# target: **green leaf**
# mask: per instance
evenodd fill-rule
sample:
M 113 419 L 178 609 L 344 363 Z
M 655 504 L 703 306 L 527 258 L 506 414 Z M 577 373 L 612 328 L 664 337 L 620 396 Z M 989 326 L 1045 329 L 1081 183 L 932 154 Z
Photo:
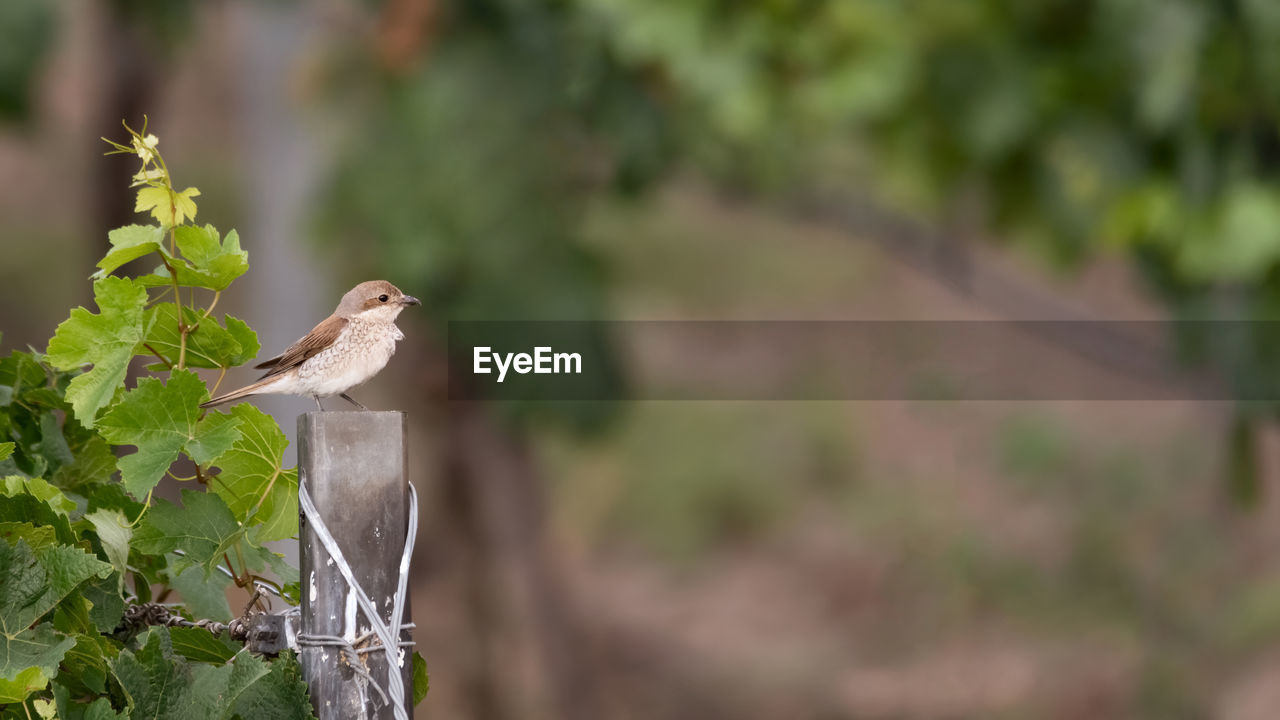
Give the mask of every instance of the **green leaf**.
M 230 621 L 233 616 L 226 598 L 226 592 L 231 582 L 230 578 L 219 571 L 206 574 L 203 568 L 191 565 L 181 558 L 170 556 L 168 569 L 171 587 L 178 592 L 183 603 L 193 616 L 224 622 Z
M 49 468 L 55 470 L 74 461 L 73 455 L 63 434 L 57 418 L 54 414 L 46 412 L 40 415 L 40 440 L 30 445 L 31 451 L 45 458 Z
M 10 394 L 6 396 L 0 396 L 0 405 L 8 404 L 9 400 L 14 396 L 22 394 L 25 390 L 44 386 L 47 382 L 47 377 L 45 371 L 33 354 L 14 350 L 10 355 L 0 360 L 0 387 L 8 388 Z
M 242 648 L 235 645 L 224 635 L 217 637 L 204 628 L 193 628 L 175 627 L 169 629 L 174 652 L 193 662 L 221 665 L 232 659 Z
M 229 415 L 239 422 L 240 436 L 231 448 L 214 460 L 213 464 L 222 469 L 211 487 L 226 503 L 238 520 L 250 524 L 259 523 L 252 536 L 255 543 L 294 537 L 298 533 L 297 478 L 296 469 L 284 469 L 283 454 L 289 442 L 273 418 L 251 405 L 241 404 L 232 408 Z
M 53 689 L 58 719 L 63 720 L 129 720 L 128 714 L 117 714 L 106 697 L 97 698 L 91 704 L 74 703 L 70 701 L 71 691 L 59 681 L 53 685 Z
M 175 655 L 168 628 L 154 628 L 147 633 L 145 644 L 136 654 L 123 650 L 112 664 L 112 670 L 129 700 L 131 717 L 180 720 L 196 718 L 226 718 L 242 693 L 261 679 L 269 675 L 268 665 L 242 649 L 230 663 L 221 666 L 199 665 L 193 666 L 180 656 Z
M 20 484 L 24 478 L 11 477 L 0 480 L 0 522 L 28 522 L 40 527 L 51 527 L 55 532 L 58 542 L 68 544 L 76 543 L 77 539 L 68 518 L 54 510 L 49 504 L 27 493 L 24 485 Z
M 241 347 L 241 353 L 229 359 L 231 365 L 242 365 L 255 358 L 260 350 L 260 344 L 256 333 L 243 321 L 230 315 L 225 315 L 226 329 Z
M 55 630 L 50 623 L 44 623 L 14 634 L 0 633 L 0 680 L 14 680 L 21 673 L 30 668 L 40 668 L 47 677 L 56 674 L 58 665 L 66 654 L 76 643 L 73 639 Z
M 39 667 L 29 667 L 17 673 L 12 680 L 0 678 L 0 705 L 21 702 L 32 693 L 44 689 L 48 683 L 48 678 Z
M 237 232 L 233 229 L 220 242 L 218 231 L 211 224 L 203 227 L 185 226 L 175 230 L 175 240 L 183 256 L 191 263 L 193 271 L 205 281 L 200 286 L 222 291 L 233 281 L 248 270 L 248 254 L 241 249 Z
M 281 554 L 273 552 L 267 548 L 253 545 L 250 543 L 243 547 L 246 565 L 255 572 L 263 572 L 269 569 L 275 576 L 281 585 L 285 586 L 299 581 L 299 574 L 297 569 L 289 565 Z
M 47 585 L 46 600 L 55 604 L 61 601 L 83 583 L 94 578 L 105 578 L 111 573 L 111 566 L 79 548 L 63 545 L 57 545 L 52 547 L 36 549 L 35 554 L 45 571 Z
M 231 447 L 238 434 L 237 428 L 223 420 L 199 420 L 199 403 L 208 398 L 204 383 L 191 371 L 173 371 L 166 385 L 154 378 L 141 378 L 135 389 L 125 394 L 100 420 L 99 429 L 104 438 L 114 444 L 133 444 L 138 451 L 119 460 L 124 487 L 137 498 L 143 497 L 156 485 L 184 447 L 197 463 L 207 462 L 210 458 Z
M 31 701 L 32 709 L 36 712 L 36 716 L 43 720 L 58 720 L 56 707 L 53 701 L 43 698 L 38 698 Z
M 4 442 L 0 444 L 0 460 L 6 459 L 12 454 L 16 444 L 12 442 Z
M 109 444 L 95 433 L 81 446 L 75 450 L 75 458 L 71 464 L 59 467 L 53 477 L 54 485 L 74 490 L 89 488 L 96 490 L 103 487 L 110 479 L 116 470 L 116 458 Z
M 238 365 L 255 356 L 258 350 L 255 336 L 251 355 L 245 359 L 245 349 L 238 338 L 243 336 L 238 327 L 235 335 L 220 326 L 213 317 L 206 318 L 190 308 L 183 307 L 184 323 L 196 329 L 188 333 L 184 358 L 185 365 L 191 367 L 220 368 Z M 178 327 L 178 306 L 173 303 L 160 303 L 147 310 L 150 329 L 146 342 L 148 349 L 159 353 L 172 365 L 176 365 L 181 353 L 181 337 Z
M 63 658 L 58 675 L 58 682 L 78 691 L 77 694 L 104 694 L 106 690 L 106 681 L 109 670 L 108 662 L 118 654 L 118 649 L 111 639 L 95 634 L 79 634 L 75 636 L 75 644 Z
M 73 593 L 60 602 L 54 611 L 51 617 L 54 628 L 60 632 L 72 635 L 91 632 L 94 628 L 90 615 L 91 604 L 82 593 Z
M 127 570 L 130 540 L 132 535 L 132 528 L 129 520 L 120 512 L 116 510 L 99 509 L 85 515 L 84 519 L 93 525 L 108 560 L 118 573 L 120 588 L 123 589 L 123 578 Z
M 50 526 L 36 526 L 28 522 L 5 521 L 0 523 L 0 540 L 13 545 L 20 539 L 25 540 L 30 547 L 35 548 L 47 547 L 57 544 L 56 530 Z
M 136 654 L 124 649 L 111 664 L 111 670 L 125 693 L 128 700 L 131 718 L 160 718 L 167 717 L 185 686 L 190 683 L 189 670 L 187 664 L 171 661 L 168 649 L 168 635 L 165 628 L 154 628 L 147 633 L 145 643 Z
M 10 497 L 25 493 L 45 503 L 56 513 L 66 517 L 71 512 L 77 510 L 75 502 L 66 497 L 60 490 L 41 478 L 30 478 L 11 476 L 0 480 L 0 492 Z
M 247 253 L 240 248 L 238 235 L 233 229 L 220 243 L 216 229 L 211 226 L 200 227 L 184 226 L 175 230 L 175 239 L 186 258 L 170 258 L 169 267 L 163 266 L 157 267 L 151 274 L 138 279 L 149 287 L 171 284 L 175 279 L 180 286 L 199 287 L 220 291 L 248 270 Z
M 256 682 L 241 694 L 233 708 L 233 715 L 256 720 L 314 720 L 306 684 L 302 679 L 300 667 L 293 652 L 284 651 L 278 659 L 269 664 L 269 673 Z
M 0 543 L 0 679 L 13 680 L 16 674 L 30 667 L 40 667 L 50 678 L 57 673 L 57 666 L 76 641 L 58 631 L 49 623 L 30 626 L 61 602 L 86 580 L 109 572 L 110 567 L 77 548 L 61 545 L 34 550 L 20 539 L 17 544 Z
M 118 589 L 122 584 L 119 578 L 113 574 L 104 579 L 95 579 L 85 584 L 81 591 L 92 606 L 89 611 L 89 620 L 100 633 L 110 633 L 119 625 L 123 617 L 125 603 L 121 590 Z
M 105 277 L 124 264 L 153 252 L 162 251 L 164 236 L 163 229 L 155 226 L 130 225 L 112 230 L 107 234 L 112 248 L 103 259 L 98 262 L 98 271 L 92 276 L 96 279 Z
M 135 205 L 135 212 L 148 212 L 165 228 L 181 225 L 186 219 L 195 217 L 197 208 L 193 198 L 200 195 L 200 191 L 194 187 L 179 191 L 171 191 L 167 188 L 148 185 L 139 189 Z
M 82 307 L 72 310 L 70 318 L 59 325 L 48 346 L 47 361 L 56 368 L 67 371 L 92 363 L 91 370 L 74 378 L 66 392 L 66 400 L 72 405 L 76 418 L 87 428 L 93 427 L 98 411 L 107 404 L 124 381 L 128 364 L 146 335 L 144 306 L 147 298 L 145 287 L 128 279 L 110 277 L 94 282 L 95 301 L 101 313 L 95 315 Z
M 243 535 L 243 530 L 223 501 L 216 494 L 189 490 L 182 490 L 182 507 L 162 500 L 157 501 L 146 514 L 134 537 L 134 547 L 143 553 L 160 554 L 182 549 L 190 563 L 203 566 L 207 574 L 211 572 L 222 556 Z
M 419 653 L 414 651 L 412 661 L 412 671 L 413 685 L 412 689 L 414 706 L 422 702 L 428 694 L 429 686 L 429 679 L 428 670 L 426 662 Z
M 95 576 L 106 576 L 111 567 L 78 548 L 62 545 L 34 550 L 20 539 L 17 544 L 0 543 L 0 621 L 0 633 L 11 637 L 28 627 L 56 605 L 81 583 Z
M 214 459 L 228 450 L 240 438 L 239 420 L 231 416 L 218 413 L 211 413 L 196 424 L 194 436 L 184 445 L 184 450 L 191 459 L 201 466 L 208 466 Z

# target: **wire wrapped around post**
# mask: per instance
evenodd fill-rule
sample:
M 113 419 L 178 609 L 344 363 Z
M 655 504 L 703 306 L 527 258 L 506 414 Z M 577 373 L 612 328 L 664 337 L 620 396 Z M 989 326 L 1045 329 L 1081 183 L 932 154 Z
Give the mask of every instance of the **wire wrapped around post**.
M 301 543 L 302 618 L 298 639 L 303 671 L 318 719 L 355 718 L 409 720 L 412 716 L 412 659 L 406 621 L 409 564 L 416 527 L 416 493 L 406 480 L 405 414 L 393 412 L 312 412 L 299 417 L 299 501 L 302 514 Z

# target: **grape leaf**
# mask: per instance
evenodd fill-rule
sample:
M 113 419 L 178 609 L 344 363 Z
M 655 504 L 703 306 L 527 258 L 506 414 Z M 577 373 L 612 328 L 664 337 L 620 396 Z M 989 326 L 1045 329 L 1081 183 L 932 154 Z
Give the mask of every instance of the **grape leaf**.
M 39 424 L 40 430 L 40 439 L 30 445 L 30 451 L 45 458 L 49 469 L 55 470 L 74 461 L 74 457 L 63 433 L 56 416 L 51 413 L 44 412 L 40 416 Z M 31 400 L 28 393 L 23 399 L 30 404 Z
M 71 370 L 87 364 L 94 365 L 91 370 L 74 378 L 66 391 L 66 400 L 72 405 L 76 418 L 87 428 L 93 427 L 98 411 L 107 404 L 124 381 L 128 363 L 147 334 L 144 307 L 147 298 L 145 286 L 125 278 L 109 277 L 94 282 L 95 301 L 100 311 L 96 316 L 81 306 L 71 311 L 69 319 L 60 324 L 49 344 L 46 358 L 51 365 L 62 370 Z
M 146 342 L 148 350 L 158 353 L 172 366 L 176 366 L 181 354 L 186 367 L 216 368 L 227 367 L 233 364 L 231 360 L 240 356 L 243 350 L 238 341 L 213 318 L 202 318 L 201 314 L 187 307 L 182 308 L 184 321 L 188 327 L 195 327 L 187 335 L 184 355 L 181 346 L 182 338 L 178 326 L 178 306 L 173 303 L 160 303 L 147 310 L 150 329 Z
M 120 459 L 119 463 L 124 487 L 136 497 L 142 498 L 156 485 L 184 447 L 195 462 L 203 464 L 232 446 L 238 434 L 235 425 L 213 415 L 203 420 L 199 419 L 199 403 L 208 398 L 205 385 L 192 371 L 173 371 L 166 385 L 154 378 L 144 378 L 100 419 L 99 428 L 101 435 L 112 444 L 133 444 L 137 451 Z
M 57 715 L 57 710 L 53 701 L 43 698 L 36 698 L 32 700 L 31 706 L 40 720 L 60 720 Z
M 0 541 L 4 541 L 15 545 L 18 539 L 24 540 L 33 548 L 38 548 L 50 546 L 57 544 L 56 532 L 54 528 L 49 526 L 37 526 L 27 522 L 4 521 L 0 523 Z
M 39 477 L 31 478 L 15 476 L 9 476 L 0 481 L 0 492 L 6 496 L 11 497 L 26 493 L 45 503 L 56 513 L 65 517 L 77 509 L 75 502 L 68 498 L 56 487 Z
M 122 582 L 113 574 L 104 579 L 95 579 L 85 584 L 82 589 L 85 597 L 92 605 L 89 611 L 89 620 L 99 632 L 109 633 L 119 625 L 124 613 L 124 599 L 119 588 Z
M 81 583 L 95 576 L 103 577 L 110 572 L 110 566 L 79 549 L 64 545 L 56 545 L 34 550 L 22 539 L 16 545 L 0 543 L 0 620 L 0 634 L 11 636 L 27 628 L 56 605 Z
M 16 444 L 12 442 L 5 442 L 0 444 L 0 460 L 3 460 L 9 457 L 12 453 Z
M 108 560 L 116 570 L 119 578 L 119 587 L 123 590 L 123 581 L 127 568 L 130 541 L 132 534 L 131 522 L 118 510 L 99 509 L 85 515 L 84 519 L 93 525 Z
M 30 667 L 39 667 L 49 676 L 56 674 L 57 664 L 76 641 L 56 631 L 49 622 L 32 627 L 33 623 L 50 610 L 84 581 L 109 569 L 108 565 L 76 548 L 58 545 L 33 551 L 25 541 L 19 540 L 14 546 L 0 541 L 0 679 L 13 680 L 18 673 Z
M 238 520 L 248 523 L 262 523 L 252 531 L 256 543 L 295 537 L 298 531 L 297 478 L 296 468 L 284 469 L 283 454 L 288 444 L 287 438 L 273 419 L 252 405 L 242 404 L 231 408 L 230 416 L 239 421 L 240 436 L 232 447 L 212 462 L 224 471 L 217 476 L 211 487 L 226 503 Z
M 21 702 L 32 693 L 44 689 L 48 683 L 48 678 L 40 667 L 33 666 L 18 672 L 13 679 L 0 678 L 0 706 L 11 703 L 17 703 Z
M 236 231 L 231 231 L 219 242 L 217 229 L 210 225 L 202 227 L 185 226 L 175 229 L 175 239 L 185 258 L 170 258 L 168 267 L 162 265 L 154 270 L 152 274 L 139 278 L 140 282 L 150 287 L 169 284 L 176 280 L 179 285 L 205 288 L 220 291 L 248 270 L 247 253 L 241 249 Z
M 48 503 L 37 498 L 27 492 L 25 484 L 15 486 L 14 479 L 21 481 L 25 478 L 10 477 L 0 480 L 0 522 L 29 522 L 37 526 L 53 528 L 59 543 L 74 544 L 77 540 L 68 518 L 53 509 Z
M 56 674 L 58 665 L 66 654 L 75 644 L 74 639 L 56 631 L 50 623 L 45 623 L 13 634 L 0 631 L 0 680 L 13 680 L 22 672 L 33 667 L 41 669 L 47 676 Z
M 306 684 L 301 677 L 301 669 L 293 652 L 284 651 L 278 659 L 269 665 L 269 672 L 240 695 L 234 707 L 234 715 L 257 720 L 314 720 Z
M 145 515 L 141 525 L 134 533 L 134 547 L 143 553 L 162 554 L 181 549 L 185 554 L 187 561 L 204 567 L 206 575 L 212 571 L 222 556 L 243 534 L 243 530 L 222 499 L 215 494 L 190 490 L 182 490 L 182 507 L 159 499 Z
M 165 228 L 181 225 L 187 219 L 195 217 L 197 208 L 193 198 L 200 195 L 200 191 L 193 187 L 180 191 L 171 191 L 165 187 L 145 186 L 138 190 L 135 206 L 135 212 L 148 212 Z
M 232 580 L 219 570 L 207 575 L 202 568 L 190 565 L 185 559 L 171 556 L 168 569 L 171 587 L 178 592 L 184 604 L 193 616 L 224 622 L 230 621 L 232 613 L 226 598 L 226 591 Z
M 281 554 L 273 552 L 268 548 L 247 543 L 244 549 L 245 563 L 252 570 L 256 572 L 263 572 L 269 569 L 276 577 L 283 588 L 288 585 L 299 581 L 299 571 L 287 563 Z M 297 604 L 297 600 L 292 600 L 293 604 Z M 285 598 L 287 602 L 291 601 Z
M 185 663 L 178 663 L 169 659 L 162 644 L 167 644 L 168 635 L 162 627 L 149 631 L 145 643 L 136 654 L 123 649 L 111 664 L 111 670 L 127 696 L 131 717 L 156 718 L 168 717 L 168 711 L 175 706 L 178 695 L 189 681 L 189 669 Z
M 99 270 L 92 276 L 96 279 L 105 277 L 124 264 L 153 252 L 163 251 L 164 230 L 157 226 L 129 225 L 108 232 L 111 249 L 98 263 Z
M 220 240 L 218 232 L 211 224 L 203 227 L 187 226 L 175 230 L 175 240 L 182 254 L 192 265 L 194 270 L 211 283 L 203 286 L 216 290 L 223 290 L 235 279 L 248 270 L 248 255 L 240 246 L 237 232 L 233 230 Z
M 86 442 L 75 450 L 75 458 L 71 464 L 61 466 L 53 476 L 53 484 L 73 490 L 89 487 L 102 488 L 116 470 L 116 458 L 108 443 L 95 433 Z
M 429 677 L 427 664 L 420 654 L 415 651 L 412 658 L 412 674 L 413 684 L 412 688 L 413 702 L 415 706 L 421 702 L 427 696 L 429 689 Z
M 0 405 L 8 404 L 12 397 L 22 393 L 25 389 L 40 387 L 48 381 L 45 371 L 32 353 L 13 351 L 10 355 L 0 360 L 0 386 L 7 389 L 8 393 L 0 396 Z
M 76 703 L 70 702 L 71 691 L 60 682 L 55 682 L 53 688 L 57 717 L 61 720 L 129 720 L 128 714 L 116 714 L 107 698 L 98 698 L 89 704 Z
M 240 437 L 239 420 L 231 416 L 217 413 L 211 413 L 197 423 L 194 436 L 184 445 L 184 450 L 191 459 L 201 466 L 207 466 L 218 456 L 226 451 Z
M 260 344 L 256 333 L 243 321 L 230 315 L 225 315 L 226 329 L 241 346 L 241 353 L 230 359 L 230 365 L 241 365 L 255 358 L 260 350 Z
M 198 662 L 221 665 L 232 659 L 241 648 L 235 646 L 223 636 L 216 636 L 203 628 L 194 628 L 174 627 L 169 630 L 174 652 L 194 662 Z
M 232 707 L 243 692 L 269 673 L 268 665 L 242 649 L 230 663 L 218 666 L 200 664 L 194 666 L 175 653 L 168 629 L 162 627 L 149 630 L 145 643 L 137 653 L 122 651 L 112 664 L 112 671 L 129 699 L 132 717 L 154 718 L 158 720 L 189 720 L 193 718 L 225 718 L 230 716 Z
M 60 684 L 67 685 L 83 693 L 105 694 L 106 690 L 106 680 L 109 669 L 108 662 L 118 654 L 118 648 L 108 638 L 95 634 L 76 634 L 75 645 L 64 655 L 57 678 Z

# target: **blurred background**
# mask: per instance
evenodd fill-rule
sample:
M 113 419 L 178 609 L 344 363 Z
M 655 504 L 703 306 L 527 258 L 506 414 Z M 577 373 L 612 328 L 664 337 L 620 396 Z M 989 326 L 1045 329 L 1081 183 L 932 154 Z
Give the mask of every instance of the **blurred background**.
M 411 467 L 425 503 L 412 592 L 418 644 L 431 669 L 431 692 L 417 716 L 485 720 L 980 718 L 1273 718 L 1280 703 L 1279 439 L 1274 420 L 1280 350 L 1277 323 L 1241 323 L 1228 348 L 1181 332 L 1157 362 L 1209 365 L 1231 388 L 1224 400 L 999 402 L 970 398 L 868 402 L 611 402 L 509 406 L 446 397 L 445 323 L 459 319 L 1088 320 L 1280 320 L 1280 6 L 1268 0 L 328 0 L 4 0 L 0 15 L 0 345 L 42 348 L 71 306 L 91 302 L 89 276 L 112 228 L 133 222 L 128 159 L 103 157 L 104 143 L 148 116 L 177 183 L 201 188 L 199 221 L 239 231 L 253 268 L 222 300 L 260 333 L 264 354 L 276 354 L 326 315 L 354 282 L 382 276 L 426 302 L 400 319 L 408 337 L 389 369 L 357 395 L 367 405 L 411 412 Z M 641 399 L 647 382 L 675 381 L 698 347 L 664 349 L 670 361 L 637 375 L 625 337 L 595 338 L 614 348 L 621 387 Z M 262 399 L 289 433 L 310 400 Z M 740 358 L 747 371 L 794 359 L 774 343 Z M 1098 341 L 1123 356 L 1134 346 L 1121 333 Z

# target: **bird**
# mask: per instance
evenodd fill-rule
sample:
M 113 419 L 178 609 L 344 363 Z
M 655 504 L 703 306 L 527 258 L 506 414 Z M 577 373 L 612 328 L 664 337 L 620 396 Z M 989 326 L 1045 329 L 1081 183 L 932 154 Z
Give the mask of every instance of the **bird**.
M 282 353 L 255 366 L 268 371 L 256 382 L 213 398 L 201 404 L 200 408 L 210 408 L 254 395 L 265 394 L 311 395 L 320 410 L 325 410 L 319 398 L 337 395 L 363 410 L 368 409 L 348 395 L 347 391 L 368 381 L 384 368 L 404 335 L 394 322 L 405 307 L 421 304 L 417 298 L 405 294 L 388 281 L 372 280 L 358 284 L 343 296 L 335 311 Z

